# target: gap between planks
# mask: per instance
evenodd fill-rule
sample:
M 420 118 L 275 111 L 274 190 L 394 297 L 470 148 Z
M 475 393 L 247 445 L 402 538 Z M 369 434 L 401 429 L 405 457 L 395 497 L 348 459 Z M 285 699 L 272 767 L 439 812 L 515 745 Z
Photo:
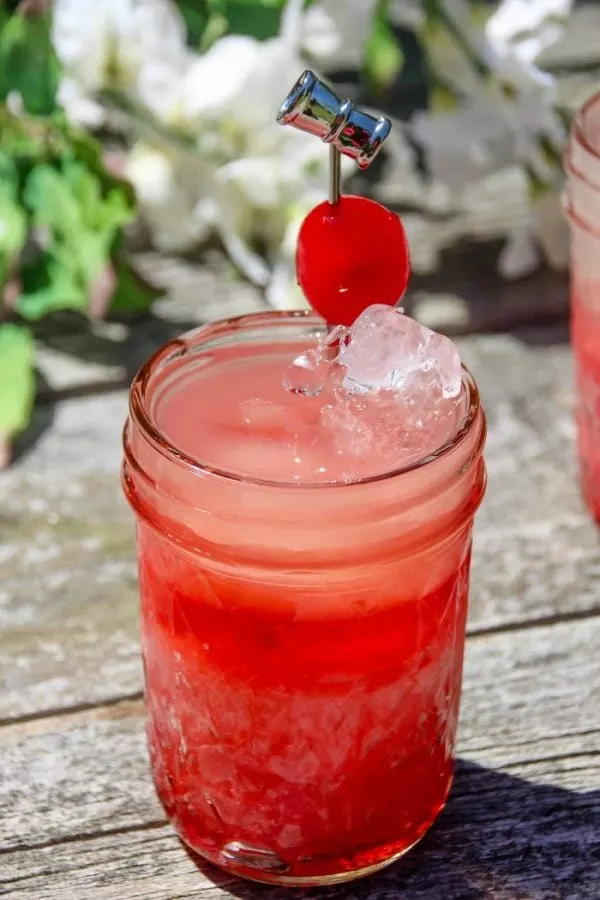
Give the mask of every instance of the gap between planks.
M 37 843 L 24 843 L 8 848 L 0 848 L 0 857 L 23 852 L 32 852 L 75 843 L 84 843 L 102 839 L 121 836 L 165 828 L 171 830 L 172 827 L 166 818 L 106 829 L 101 829 L 64 836 Z

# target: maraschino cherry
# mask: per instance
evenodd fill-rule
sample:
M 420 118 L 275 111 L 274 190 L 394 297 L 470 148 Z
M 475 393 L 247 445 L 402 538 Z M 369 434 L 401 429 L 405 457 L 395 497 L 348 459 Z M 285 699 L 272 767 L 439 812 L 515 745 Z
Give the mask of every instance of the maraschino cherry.
M 336 203 L 324 202 L 313 209 L 306 217 L 299 232 L 296 260 L 298 282 L 313 309 L 331 325 L 351 325 L 365 308 L 373 304 L 395 305 L 403 295 L 407 285 L 410 269 L 408 245 L 404 228 L 398 216 L 372 200 L 357 196 L 341 196 Z
M 277 116 L 279 122 L 320 138 L 330 146 L 330 178 L 329 201 L 321 204 L 310 212 L 301 226 L 297 248 L 297 279 L 311 306 L 331 325 L 351 325 L 366 307 L 373 304 L 395 305 L 403 295 L 409 276 L 409 252 L 404 228 L 398 217 L 374 201 L 359 196 L 341 196 L 341 155 L 350 157 L 364 170 L 372 163 L 391 130 L 391 122 L 383 116 L 376 117 L 359 108 L 349 99 L 343 101 L 308 69 L 301 75 L 283 103 Z

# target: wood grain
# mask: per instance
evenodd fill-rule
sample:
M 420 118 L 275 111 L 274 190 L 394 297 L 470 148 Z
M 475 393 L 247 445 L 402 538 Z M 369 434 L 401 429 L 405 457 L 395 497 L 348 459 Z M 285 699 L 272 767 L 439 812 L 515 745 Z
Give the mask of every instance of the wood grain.
M 404 861 L 374 879 L 329 891 L 312 891 L 305 895 L 316 900 L 446 900 L 453 897 L 480 900 L 589 900 L 596 898 L 600 869 L 596 829 L 600 800 L 598 791 L 580 793 L 567 787 L 568 778 L 556 777 L 552 763 L 532 763 L 521 778 L 461 759 L 449 805 L 430 834 Z M 0 857 L 0 888 L 13 900 L 85 900 L 181 900 L 185 898 L 259 900 L 286 900 L 290 892 L 242 884 L 210 866 L 197 867 L 166 825 L 93 837 L 31 851 L 19 851 Z M 563 771 L 582 771 L 581 758 L 573 758 L 563 765 Z

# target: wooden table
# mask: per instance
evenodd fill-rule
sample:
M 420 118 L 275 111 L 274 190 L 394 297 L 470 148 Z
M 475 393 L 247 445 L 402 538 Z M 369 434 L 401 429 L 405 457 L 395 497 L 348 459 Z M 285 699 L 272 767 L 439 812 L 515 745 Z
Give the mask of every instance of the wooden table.
M 600 897 L 600 540 L 580 501 L 576 481 L 571 363 L 568 346 L 556 342 L 556 332 L 538 330 L 514 335 L 465 337 L 460 348 L 480 383 L 489 416 L 489 492 L 478 519 L 456 783 L 448 807 L 423 843 L 397 866 L 371 880 L 309 895 L 334 900 L 479 900 L 580 900 Z M 114 387 L 104 361 L 89 364 L 104 367 L 105 382 L 81 386 L 81 372 L 63 372 L 64 383 L 36 413 L 37 440 L 0 479 L 0 895 L 16 900 L 168 900 L 283 897 L 284 892 L 243 884 L 209 868 L 199 872 L 173 834 L 154 795 L 147 769 L 137 627 L 137 604 L 132 522 L 119 491 L 120 431 L 126 410 L 126 390 Z M 153 341 L 165 337 L 155 320 Z

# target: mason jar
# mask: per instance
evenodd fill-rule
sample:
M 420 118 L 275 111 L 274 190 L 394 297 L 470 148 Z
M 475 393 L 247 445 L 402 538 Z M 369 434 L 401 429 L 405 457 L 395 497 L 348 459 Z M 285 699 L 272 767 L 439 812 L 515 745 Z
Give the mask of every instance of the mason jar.
M 216 387 L 227 366 L 236 365 L 241 378 L 250 360 L 282 354 L 291 358 L 315 342 L 325 325 L 310 313 L 273 312 L 248 316 L 200 328 L 162 347 L 140 371 L 131 388 L 130 413 L 124 432 L 123 486 L 137 521 L 142 638 L 151 765 L 158 794 L 179 836 L 192 850 L 229 872 L 262 882 L 296 885 L 331 884 L 369 874 L 399 858 L 423 836 L 445 804 L 452 780 L 464 648 L 473 519 L 485 491 L 485 421 L 476 384 L 466 369 L 463 373 L 461 419 L 449 441 L 420 461 L 348 483 L 299 483 L 247 477 L 192 457 L 166 435 L 164 424 L 190 379 Z M 198 430 L 204 426 L 190 407 L 185 414 Z

